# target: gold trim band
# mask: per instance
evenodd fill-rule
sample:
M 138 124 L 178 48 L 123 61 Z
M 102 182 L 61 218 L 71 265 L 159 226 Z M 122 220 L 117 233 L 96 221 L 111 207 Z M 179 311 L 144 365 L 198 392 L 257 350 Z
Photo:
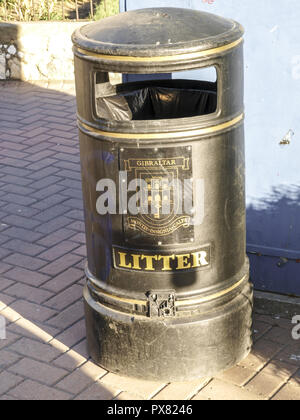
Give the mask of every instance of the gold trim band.
M 202 303 L 221 297 L 229 293 L 239 287 L 246 279 L 248 275 L 245 275 L 242 279 L 230 287 L 226 289 L 211 295 L 193 299 L 188 299 L 180 301 L 175 301 L 175 306 L 180 307 L 196 305 Z M 100 294 L 108 297 L 114 300 L 135 305 L 139 305 L 146 306 L 148 301 L 144 300 L 138 300 L 126 298 L 121 297 L 110 294 L 101 290 Z
M 147 302 L 146 300 L 141 300 L 135 299 L 125 298 L 110 294 L 101 290 L 100 294 L 106 296 L 111 299 L 126 303 L 134 305 L 139 305 L 146 306 Z
M 80 125 L 87 130 L 102 136 L 114 138 L 119 139 L 135 139 L 142 140 L 153 139 L 153 140 L 188 137 L 199 136 L 214 133 L 218 131 L 222 131 L 235 125 L 242 121 L 244 117 L 244 113 L 241 113 L 238 117 L 226 122 L 215 126 L 204 128 L 197 129 L 186 131 L 173 132 L 159 133 L 126 133 L 110 132 L 97 129 L 79 121 L 79 127 Z
M 125 61 L 130 63 L 135 62 L 164 62 L 175 61 L 192 60 L 205 57 L 212 55 L 219 54 L 226 51 L 231 49 L 239 45 L 243 40 L 243 36 L 237 40 L 229 44 L 219 47 L 210 49 L 203 51 L 191 53 L 180 54 L 168 56 L 141 57 L 131 56 L 120 56 L 108 55 L 92 52 L 78 47 L 77 51 L 85 55 L 97 58 L 101 60 L 118 61 Z

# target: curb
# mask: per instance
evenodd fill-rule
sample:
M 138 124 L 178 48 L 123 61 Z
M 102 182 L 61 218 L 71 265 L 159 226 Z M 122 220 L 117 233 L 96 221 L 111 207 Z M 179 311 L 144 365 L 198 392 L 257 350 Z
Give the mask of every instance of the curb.
M 300 315 L 300 297 L 290 297 L 290 296 L 271 293 L 258 291 L 254 291 L 254 312 L 259 314 L 266 315 L 274 316 L 274 315 L 290 319 L 297 315 Z

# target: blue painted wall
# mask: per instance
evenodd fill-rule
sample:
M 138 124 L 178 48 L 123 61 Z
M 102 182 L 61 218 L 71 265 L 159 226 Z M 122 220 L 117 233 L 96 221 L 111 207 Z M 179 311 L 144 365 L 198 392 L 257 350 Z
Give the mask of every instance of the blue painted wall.
M 257 289 L 300 295 L 300 105 L 300 0 L 216 0 L 211 4 L 204 0 L 120 0 L 121 11 L 149 7 L 184 7 L 206 11 L 237 20 L 245 26 L 245 73 L 246 143 L 247 205 L 247 239 L 252 279 Z M 281 140 L 288 140 L 290 144 L 280 145 Z

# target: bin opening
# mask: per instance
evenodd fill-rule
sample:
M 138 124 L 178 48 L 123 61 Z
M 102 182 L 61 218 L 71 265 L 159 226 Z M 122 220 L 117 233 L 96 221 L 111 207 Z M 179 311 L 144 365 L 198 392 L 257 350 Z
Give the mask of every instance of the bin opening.
M 120 121 L 149 120 L 170 119 L 192 117 L 210 114 L 215 112 L 217 108 L 217 83 L 186 80 L 154 80 L 152 81 L 127 83 L 113 86 L 109 83 L 96 84 L 96 106 L 98 117 L 102 119 Z

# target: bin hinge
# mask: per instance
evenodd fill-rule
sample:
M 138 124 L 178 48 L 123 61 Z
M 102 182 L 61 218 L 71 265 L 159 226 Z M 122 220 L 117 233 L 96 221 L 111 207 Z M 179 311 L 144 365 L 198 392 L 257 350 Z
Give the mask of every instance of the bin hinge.
M 167 318 L 174 317 L 176 312 L 175 304 L 176 294 L 174 290 L 164 291 L 151 291 L 147 293 L 148 299 L 148 316 L 152 318 Z

